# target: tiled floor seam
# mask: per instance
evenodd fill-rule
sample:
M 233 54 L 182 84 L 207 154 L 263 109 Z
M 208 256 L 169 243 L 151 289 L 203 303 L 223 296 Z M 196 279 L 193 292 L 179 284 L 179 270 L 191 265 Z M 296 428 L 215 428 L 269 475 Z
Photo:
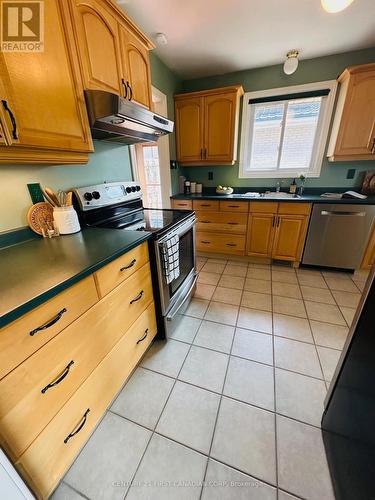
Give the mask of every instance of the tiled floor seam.
M 179 375 L 191 349 L 191 344 L 190 347 L 187 352 L 184 359 L 183 363 L 181 365 L 180 370 L 179 370 L 172 387 L 164 404 L 150 437 L 139 461 L 135 471 L 131 478 L 130 483 L 131 485 L 134 480 L 147 451 L 151 441 L 155 433 L 155 430 L 158 424 L 167 404 L 169 400 L 173 390 L 177 382 L 177 378 Z M 124 500 L 125 500 L 130 491 L 131 488 L 129 487 L 126 492 L 124 496 Z M 193 341 L 195 339 L 195 335 L 194 337 Z
M 65 484 L 76 493 L 80 495 L 80 496 L 86 500 L 94 500 L 89 497 L 74 487 L 68 482 L 64 478 L 61 482 L 60 484 L 64 483 Z
M 271 311 L 272 333 L 272 342 L 273 364 L 273 371 L 274 393 L 274 418 L 275 440 L 275 462 L 276 484 L 277 488 L 276 492 L 276 496 L 277 500 L 279 499 L 279 491 L 278 487 L 279 483 L 278 458 L 278 454 L 277 431 L 277 412 L 276 414 L 277 409 L 276 388 L 276 370 L 275 347 L 274 322 L 273 299 L 274 296 L 272 292 L 271 297 Z M 271 291 L 273 290 L 271 281 Z

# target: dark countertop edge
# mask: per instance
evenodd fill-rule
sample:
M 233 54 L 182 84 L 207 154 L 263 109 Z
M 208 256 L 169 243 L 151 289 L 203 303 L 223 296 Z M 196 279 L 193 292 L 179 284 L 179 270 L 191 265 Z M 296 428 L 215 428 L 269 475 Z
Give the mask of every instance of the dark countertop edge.
M 58 294 L 96 271 L 107 264 L 151 238 L 152 233 L 146 232 L 141 234 L 139 239 L 123 247 L 114 253 L 94 264 L 68 279 L 51 288 L 34 298 L 0 317 L 0 328 L 2 328 L 20 317 Z
M 289 199 L 287 198 L 267 198 L 263 197 L 255 198 L 245 198 L 239 194 L 225 195 L 213 194 L 207 193 L 209 194 L 193 194 L 189 195 L 179 194 L 172 195 L 170 199 L 183 200 L 229 200 L 233 200 L 247 202 L 279 202 L 302 203 L 317 203 L 340 204 L 356 204 L 371 205 L 375 204 L 375 196 L 369 196 L 365 199 L 345 198 L 335 199 L 321 198 L 319 195 L 309 194 L 304 195 L 300 198 Z

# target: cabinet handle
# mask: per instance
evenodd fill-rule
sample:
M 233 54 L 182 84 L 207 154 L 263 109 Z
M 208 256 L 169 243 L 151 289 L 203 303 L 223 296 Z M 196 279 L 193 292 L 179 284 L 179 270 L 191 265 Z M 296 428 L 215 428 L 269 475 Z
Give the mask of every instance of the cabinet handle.
M 201 239 L 201 243 L 206 244 L 210 244 L 210 241 L 202 240 Z
M 204 220 L 200 220 L 202 221 L 198 221 L 198 222 L 206 224 L 211 223 L 210 221 Z
M 121 81 L 125 91 L 124 98 L 127 99 L 128 92 L 128 88 L 126 83 L 123 77 L 121 80 Z
M 13 139 L 17 140 L 18 139 L 17 128 L 16 120 L 13 113 L 8 105 L 8 104 L 6 100 L 2 100 L 2 103 L 4 108 L 8 113 L 13 127 L 12 134 Z
M 237 225 L 240 223 L 234 222 L 229 222 L 226 224 L 231 225 Z
M 64 444 L 67 444 L 69 440 L 81 431 L 85 424 L 87 420 L 87 416 L 90 411 L 89 407 L 85 412 L 81 420 L 81 422 L 76 429 L 71 432 L 64 440 Z
M 280 218 L 281 217 L 277 216 L 277 227 L 279 227 L 280 223 Z
M 201 204 L 201 207 L 211 207 L 211 205 L 209 204 Z
M 130 301 L 130 305 L 134 303 L 135 302 L 139 301 L 142 297 L 144 293 L 144 292 L 142 289 L 140 292 L 135 298 Z
M 240 208 L 240 206 L 238 205 L 226 205 L 230 208 Z
M 375 136 L 372 143 L 371 152 L 373 154 L 375 154 Z
M 200 158 L 203 159 L 203 148 L 201 148 L 200 153 Z
M 275 221 L 276 217 L 274 216 L 273 215 L 272 223 L 272 227 L 276 226 L 275 225 Z
M 72 359 L 64 369 L 61 374 L 57 376 L 54 380 L 44 387 L 41 391 L 42 394 L 46 394 L 47 390 L 59 384 L 68 374 L 72 365 L 75 363 Z
M 40 326 L 29 332 L 30 336 L 33 336 L 38 332 L 49 328 L 59 321 L 64 313 L 68 311 L 64 308 L 55 315 L 52 319 Z
M 227 243 L 226 246 L 235 247 L 237 246 L 237 244 L 229 243 Z
M 131 263 L 127 265 L 121 268 L 120 267 L 120 272 L 124 272 L 123 271 L 133 267 L 135 265 L 136 261 L 136 259 L 134 259 L 130 262 Z
M 133 92 L 131 87 L 128 81 L 126 83 L 129 90 L 129 96 L 128 100 L 131 101 L 133 97 Z
M 143 337 L 140 338 L 136 343 L 137 345 L 141 342 L 145 340 L 148 335 L 148 333 L 149 329 L 147 328 L 144 333 Z
M 207 159 L 207 150 L 208 149 L 204 148 L 204 159 Z

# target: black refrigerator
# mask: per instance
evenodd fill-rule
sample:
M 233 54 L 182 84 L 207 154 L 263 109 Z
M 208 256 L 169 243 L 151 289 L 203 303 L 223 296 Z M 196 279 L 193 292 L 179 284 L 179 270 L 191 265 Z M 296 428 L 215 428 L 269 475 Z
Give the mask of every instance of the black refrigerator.
M 330 471 L 337 500 L 375 500 L 375 292 L 374 269 L 368 279 L 359 308 L 354 319 L 343 351 L 325 401 L 325 409 L 322 420 L 323 439 Z

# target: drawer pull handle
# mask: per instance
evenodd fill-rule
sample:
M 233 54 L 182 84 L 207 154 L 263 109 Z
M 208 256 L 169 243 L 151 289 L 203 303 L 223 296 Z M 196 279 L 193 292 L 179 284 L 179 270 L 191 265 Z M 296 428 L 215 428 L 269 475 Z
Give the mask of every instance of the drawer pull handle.
M 201 207 L 211 207 L 211 205 L 209 204 L 201 204 Z
M 230 208 L 240 208 L 240 206 L 238 205 L 226 205 Z
M 237 246 L 237 244 L 229 243 L 227 243 L 226 246 L 235 247 Z
M 236 222 L 229 222 L 226 224 L 231 225 L 237 225 L 240 223 Z
M 6 100 L 2 100 L 2 102 L 4 110 L 8 112 L 10 120 L 11 120 L 12 126 L 13 127 L 12 134 L 13 139 L 16 140 L 18 139 L 17 125 L 16 120 L 13 113 L 8 104 Z
M 30 336 L 33 336 L 38 332 L 49 328 L 59 321 L 64 313 L 68 311 L 64 308 L 55 315 L 52 319 L 40 326 L 31 331 L 30 332 Z
M 90 411 L 89 407 L 85 412 L 81 420 L 83 420 L 81 422 L 75 430 L 74 430 L 64 439 L 64 443 L 67 444 L 69 440 L 81 431 L 85 424 L 87 420 L 87 416 Z
M 144 340 L 145 340 L 148 335 L 148 333 L 149 329 L 147 328 L 144 333 L 143 337 L 139 339 L 136 343 L 137 345 Z
M 203 220 L 199 222 L 206 224 L 210 223 L 210 221 L 204 220 Z
M 57 385 L 64 380 L 64 379 L 68 374 L 72 365 L 75 363 L 72 359 L 64 369 L 60 375 L 59 375 L 51 382 L 41 390 L 42 395 L 43 394 L 47 392 L 47 390 Z
M 121 268 L 120 267 L 120 272 L 124 272 L 123 271 L 133 267 L 135 265 L 136 261 L 136 259 L 134 259 L 130 262 L 131 263 L 127 265 Z
M 142 297 L 144 293 L 144 292 L 142 289 L 140 292 L 135 298 L 130 301 L 130 305 L 134 303 L 135 302 L 139 301 Z
M 210 244 L 210 241 L 202 240 L 201 243 L 206 244 Z

